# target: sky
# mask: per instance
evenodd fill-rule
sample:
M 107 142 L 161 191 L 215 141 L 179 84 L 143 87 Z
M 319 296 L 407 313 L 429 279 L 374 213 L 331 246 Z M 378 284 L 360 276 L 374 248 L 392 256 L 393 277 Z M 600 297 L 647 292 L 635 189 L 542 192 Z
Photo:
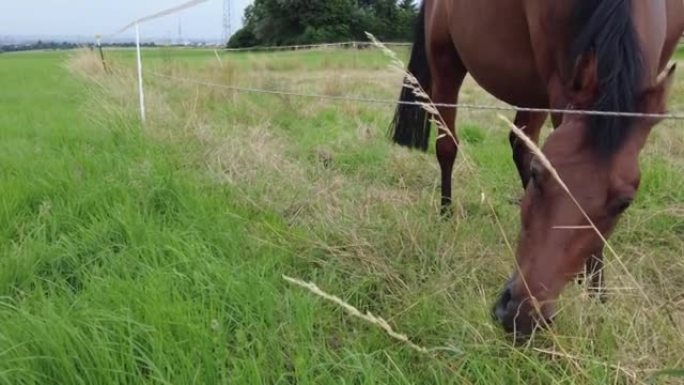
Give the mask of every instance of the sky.
M 167 9 L 183 3 L 188 0 L 0 0 L 0 37 L 17 36 L 52 36 L 82 38 L 93 37 L 98 34 L 105 36 L 113 33 L 135 19 Z M 205 39 L 218 41 L 222 35 L 223 0 L 209 0 L 192 8 L 141 25 L 141 36 L 148 38 L 178 39 L 180 23 L 183 39 Z M 232 28 L 233 32 L 240 28 L 244 9 L 253 0 L 230 0 L 232 5 Z M 132 38 L 133 32 L 129 31 L 117 37 Z

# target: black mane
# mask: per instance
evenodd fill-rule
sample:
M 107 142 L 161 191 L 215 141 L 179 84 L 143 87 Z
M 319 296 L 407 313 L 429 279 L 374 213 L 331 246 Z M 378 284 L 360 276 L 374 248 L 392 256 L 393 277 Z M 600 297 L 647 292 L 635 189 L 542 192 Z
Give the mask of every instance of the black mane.
M 575 37 L 570 47 L 570 58 L 573 65 L 585 54 L 594 54 L 597 61 L 597 76 L 599 84 L 598 96 L 591 109 L 599 111 L 630 112 L 637 112 L 639 95 L 643 72 L 642 55 L 636 31 L 632 19 L 632 0 L 576 0 L 574 19 Z M 633 118 L 605 116 L 589 116 L 588 139 L 598 153 L 605 156 L 612 155 L 621 147 L 633 128 Z

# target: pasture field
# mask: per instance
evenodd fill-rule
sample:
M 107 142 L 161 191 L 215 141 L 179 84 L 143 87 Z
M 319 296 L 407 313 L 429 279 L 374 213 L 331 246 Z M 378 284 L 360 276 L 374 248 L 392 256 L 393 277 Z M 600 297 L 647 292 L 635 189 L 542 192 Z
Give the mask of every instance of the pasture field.
M 505 127 L 491 111 L 460 111 L 459 128 L 463 146 L 455 172 L 455 214 L 450 220 L 440 220 L 438 206 L 438 167 L 432 148 L 427 155 L 392 146 L 385 135 L 394 106 L 278 95 L 246 94 L 178 79 L 196 79 L 212 83 L 323 94 L 396 99 L 402 75 L 387 68 L 389 60 L 376 50 L 336 50 L 270 53 L 222 53 L 219 60 L 212 50 L 144 50 L 147 123 L 140 125 L 133 55 L 131 51 L 106 51 L 112 73 L 106 74 L 93 52 L 2 54 L 0 58 L 0 375 L 0 384 L 599 384 L 683 383 L 677 368 L 684 368 L 684 121 L 667 121 L 656 128 L 642 158 L 643 180 L 639 196 L 610 241 L 618 256 L 607 254 L 607 285 L 612 292 L 606 305 L 589 299 L 583 287 L 572 283 L 562 296 L 556 324 L 527 345 L 515 347 L 490 319 L 490 308 L 514 264 L 512 251 L 518 230 L 518 210 L 512 201 L 521 194 Z M 428 354 L 419 353 L 331 303 L 283 280 L 283 274 L 316 283 L 325 291 L 385 319 L 414 342 L 431 349 Z M 468 79 L 461 102 L 497 103 Z M 672 111 L 684 111 L 684 75 L 679 75 L 670 104 Z

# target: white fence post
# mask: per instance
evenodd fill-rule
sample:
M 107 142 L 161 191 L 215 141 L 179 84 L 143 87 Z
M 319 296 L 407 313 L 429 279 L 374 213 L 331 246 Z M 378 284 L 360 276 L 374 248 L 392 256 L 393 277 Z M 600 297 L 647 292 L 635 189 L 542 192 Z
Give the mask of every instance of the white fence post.
M 159 18 L 193 7 L 209 0 L 190 0 L 180 5 L 158 12 L 154 14 L 139 18 L 123 27 L 118 31 L 108 37 L 112 37 L 130 29 L 131 27 L 135 27 L 136 41 L 137 68 L 138 78 L 138 84 L 140 108 L 140 115 L 142 123 L 144 124 L 146 119 L 144 97 L 141 51 L 140 44 L 140 34 L 139 27 L 140 23 Z
M 142 123 L 145 123 L 145 115 L 144 92 L 143 87 L 142 66 L 140 40 L 139 23 L 137 22 L 135 23 L 136 41 L 137 61 L 138 83 L 139 92 L 140 112 L 141 119 Z

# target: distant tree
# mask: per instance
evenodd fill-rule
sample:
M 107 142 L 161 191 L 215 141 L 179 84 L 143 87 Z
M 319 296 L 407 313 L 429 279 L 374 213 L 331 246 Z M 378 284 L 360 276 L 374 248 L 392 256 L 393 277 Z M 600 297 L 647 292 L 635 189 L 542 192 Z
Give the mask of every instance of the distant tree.
M 233 35 L 228 43 L 228 47 L 242 47 L 260 45 L 277 45 L 306 44 L 352 40 L 366 40 L 365 31 L 369 31 L 382 40 L 411 40 L 413 32 L 413 25 L 418 12 L 412 0 L 256 0 L 253 4 L 247 7 L 243 19 L 243 28 Z
M 78 47 L 78 44 L 69 42 L 65 42 L 45 41 L 39 40 L 34 43 L 13 44 L 0 46 L 0 52 L 26 51 L 33 50 L 45 50 L 49 49 L 56 50 L 60 50 L 73 49 Z
M 252 28 L 242 28 L 235 33 L 231 36 L 228 42 L 228 47 L 231 48 L 250 47 L 255 46 L 260 44 L 256 37 Z
M 400 3 L 399 8 L 406 11 L 416 12 L 416 3 L 412 0 L 402 0 Z

